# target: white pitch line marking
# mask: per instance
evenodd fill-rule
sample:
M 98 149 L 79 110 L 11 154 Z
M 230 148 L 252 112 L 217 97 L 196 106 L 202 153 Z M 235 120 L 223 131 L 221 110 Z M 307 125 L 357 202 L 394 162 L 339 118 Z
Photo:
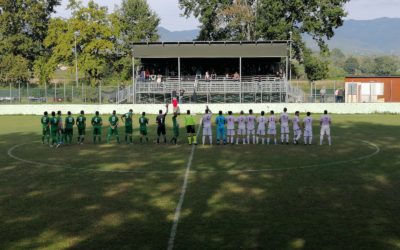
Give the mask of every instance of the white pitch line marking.
M 150 173 L 161 174 L 180 174 L 183 172 L 181 171 L 161 171 L 153 170 L 155 171 L 139 170 L 111 170 L 91 169 L 79 168 L 66 165 L 61 165 L 51 164 L 35 161 L 27 160 L 14 155 L 13 152 L 15 149 L 25 145 L 31 144 L 29 143 L 25 143 L 23 144 L 19 144 L 12 147 L 7 152 L 8 156 L 16 160 L 24 163 L 28 163 L 34 165 L 42 166 L 53 167 L 68 169 L 81 171 L 85 172 L 89 172 L 110 173 L 124 173 L 145 174 Z
M 190 170 L 191 173 L 203 173 L 201 172 L 210 173 L 247 173 L 270 172 L 285 171 L 301 169 L 306 169 L 319 167 L 330 166 L 351 162 L 361 160 L 368 159 L 380 153 L 380 147 L 373 143 L 368 141 L 360 140 L 362 142 L 371 146 L 375 148 L 374 152 L 370 154 L 347 160 L 338 161 L 325 163 L 321 164 L 314 164 L 310 165 L 287 168 L 263 169 L 254 169 L 232 170 Z M 181 174 L 183 171 L 177 171 L 137 170 L 108 170 L 90 169 L 78 168 L 70 166 L 62 165 L 51 164 L 40 162 L 28 160 L 19 157 L 14 155 L 13 151 L 17 148 L 31 143 L 25 143 L 23 144 L 19 144 L 12 147 L 8 150 L 8 156 L 18 161 L 35 165 L 42 166 L 55 167 L 76 170 L 86 172 L 112 173 L 124 173 L 145 174 L 149 173 L 160 174 Z
M 182 207 L 187 189 L 188 184 L 188 180 L 193 159 L 196 146 L 192 144 L 192 147 L 188 162 L 186 168 L 184 179 L 178 204 L 175 210 L 175 213 L 172 228 L 171 226 L 171 231 L 169 239 L 168 244 L 167 250 L 173 250 L 179 221 Z M 196 136 L 198 138 L 199 134 L 202 122 L 200 122 Z

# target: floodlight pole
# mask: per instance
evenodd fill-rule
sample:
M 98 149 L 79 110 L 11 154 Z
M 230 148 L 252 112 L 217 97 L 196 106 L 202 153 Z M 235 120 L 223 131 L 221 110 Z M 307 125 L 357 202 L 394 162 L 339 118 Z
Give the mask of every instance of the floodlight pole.
M 242 57 L 240 57 L 239 60 L 239 69 L 240 85 L 240 103 L 242 103 Z
M 290 37 L 289 56 L 290 63 L 289 64 L 289 81 L 291 84 L 292 76 L 292 46 L 293 42 L 292 37 L 292 31 L 289 32 Z
M 74 49 L 75 55 L 75 79 L 77 88 L 79 86 L 78 73 L 78 67 L 77 50 L 77 36 L 81 35 L 79 31 L 75 31 L 74 33 L 75 47 L 75 51 Z
M 178 76 L 179 88 L 178 92 L 179 90 L 178 94 L 180 92 L 181 88 L 181 59 L 182 58 L 178 57 Z
M 288 76 L 289 72 L 289 59 L 286 55 L 286 66 L 285 81 L 285 102 L 289 101 L 288 100 L 288 80 L 289 80 Z

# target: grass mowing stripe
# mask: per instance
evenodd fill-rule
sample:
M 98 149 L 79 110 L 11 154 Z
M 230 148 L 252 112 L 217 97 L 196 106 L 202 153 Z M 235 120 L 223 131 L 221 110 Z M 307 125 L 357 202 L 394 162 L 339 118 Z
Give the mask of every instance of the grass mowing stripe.
M 158 174 L 179 174 L 183 171 L 167 171 L 145 170 L 101 170 L 97 169 L 81 168 L 74 167 L 66 165 L 61 165 L 51 164 L 35 161 L 27 160 L 14 155 L 13 152 L 15 149 L 25 145 L 31 144 L 29 143 L 23 143 L 25 144 L 21 144 L 15 145 L 9 149 L 7 153 L 9 157 L 21 162 L 30 164 L 34 165 L 51 167 L 55 167 L 67 169 L 77 170 L 85 172 L 90 172 L 111 173 L 124 173 L 145 174 L 149 173 Z M 31 143 L 35 143 L 37 142 L 33 142 Z
M 176 237 L 177 229 L 179 221 L 181 211 L 186 192 L 188 184 L 188 179 L 194 155 L 195 147 L 197 146 L 193 145 L 192 146 L 192 147 L 187 165 L 185 173 L 184 179 L 178 204 L 175 210 L 175 213 L 173 223 L 171 230 L 170 236 L 167 249 L 169 250 L 173 250 L 174 246 L 174 242 Z M 203 121 L 200 121 L 200 123 L 196 136 L 197 138 L 199 135 L 200 130 L 202 122 Z
M 270 172 L 274 172 L 294 170 L 308 169 L 311 168 L 324 167 L 331 166 L 358 161 L 369 159 L 373 157 L 381 152 L 381 150 L 379 146 L 371 142 L 363 140 L 360 140 L 360 142 L 364 143 L 374 148 L 376 150 L 375 151 L 369 154 L 350 159 L 324 163 L 318 164 L 314 164 L 301 166 L 284 168 L 279 168 L 253 169 L 231 170 L 193 170 L 190 172 L 195 173 L 234 173 L 232 174 L 239 173 L 249 173 Z

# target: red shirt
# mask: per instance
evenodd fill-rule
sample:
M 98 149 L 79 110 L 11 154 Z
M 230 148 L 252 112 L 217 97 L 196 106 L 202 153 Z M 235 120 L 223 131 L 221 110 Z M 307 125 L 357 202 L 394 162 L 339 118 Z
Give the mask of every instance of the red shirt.
M 178 102 L 176 98 L 175 97 L 172 101 L 173 106 L 174 108 L 178 106 Z

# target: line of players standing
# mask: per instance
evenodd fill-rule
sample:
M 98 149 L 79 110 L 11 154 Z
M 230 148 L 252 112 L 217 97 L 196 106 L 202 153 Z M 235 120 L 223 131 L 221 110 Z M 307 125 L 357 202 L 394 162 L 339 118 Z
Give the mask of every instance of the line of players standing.
M 265 138 L 270 144 L 270 139 L 273 138 L 275 144 L 277 144 L 277 123 L 280 122 L 281 134 L 281 143 L 289 144 L 289 124 L 293 123 L 293 143 L 298 145 L 303 131 L 304 133 L 304 144 L 312 144 L 312 127 L 313 119 L 309 111 L 301 124 L 299 113 L 297 110 L 293 119 L 290 119 L 286 107 L 278 120 L 275 116 L 274 111 L 270 111 L 270 116 L 266 117 L 263 111 L 259 117 L 254 116 L 253 111 L 249 110 L 249 115 L 245 116 L 243 110 L 237 118 L 233 116 L 230 110 L 226 118 L 220 110 L 215 120 L 217 128 L 217 144 L 239 144 L 240 140 L 243 144 L 249 143 L 257 144 L 260 143 L 265 144 Z M 46 111 L 41 119 L 42 129 L 42 143 L 58 147 L 63 144 L 71 144 L 73 136 L 73 128 L 75 124 L 78 129 L 78 144 L 82 144 L 85 139 L 86 129 L 86 118 L 83 110 L 79 116 L 75 119 L 69 111 L 63 126 L 63 119 L 61 115 L 61 110 L 56 113 L 52 112 L 50 117 Z M 203 133 L 202 140 L 204 146 L 207 136 L 211 145 L 212 143 L 212 113 L 207 105 L 205 113 L 202 118 Z M 196 121 L 189 109 L 185 118 L 185 124 L 189 145 L 193 144 L 197 145 L 197 138 L 195 130 Z M 168 104 L 164 114 L 161 109 L 156 119 L 157 127 L 157 143 L 160 143 L 162 135 L 165 144 L 167 142 L 165 121 L 168 113 Z M 93 128 L 93 143 L 101 143 L 103 122 L 98 110 L 90 121 Z M 125 139 L 126 143 L 133 143 L 133 109 L 120 117 L 125 125 Z M 113 113 L 108 119 L 109 123 L 107 138 L 107 144 L 113 136 L 115 136 L 118 143 L 120 142 L 118 133 L 119 119 L 114 110 Z M 320 120 L 321 130 L 320 143 L 322 146 L 324 135 L 327 135 L 329 145 L 331 145 L 330 129 L 331 119 L 326 110 Z M 139 119 L 140 142 L 149 141 L 148 136 L 147 127 L 149 120 L 144 112 Z M 173 132 L 173 136 L 170 142 L 177 145 L 179 135 L 179 124 L 177 118 L 179 112 L 175 109 L 172 118 Z M 237 130 L 234 128 L 237 122 Z
M 244 144 L 259 144 L 260 142 L 264 145 L 266 140 L 266 144 L 270 144 L 271 138 L 277 145 L 277 123 L 280 123 L 281 133 L 281 143 L 289 144 L 290 126 L 291 122 L 293 130 L 293 143 L 298 145 L 303 131 L 304 145 L 311 145 L 313 136 L 312 127 L 313 129 L 313 119 L 309 111 L 301 123 L 300 112 L 296 110 L 294 117 L 290 118 L 285 107 L 282 114 L 281 112 L 279 119 L 275 116 L 274 111 L 270 111 L 270 115 L 266 118 L 264 110 L 257 118 L 251 109 L 246 117 L 242 110 L 239 117 L 234 117 L 231 110 L 228 112 L 228 116 L 224 116 L 221 110 L 215 120 L 217 128 L 217 144 L 225 144 L 229 143 L 233 144 L 241 142 Z M 328 140 L 328 144 L 331 145 L 331 137 L 330 132 L 331 118 L 326 110 L 320 119 L 320 124 L 321 128 L 320 135 L 320 145 L 322 145 L 325 134 Z M 203 131 L 203 146 L 205 142 L 208 135 L 210 144 L 212 144 L 212 139 L 211 118 L 212 114 L 208 106 L 202 119 Z M 237 130 L 235 128 L 237 123 Z

